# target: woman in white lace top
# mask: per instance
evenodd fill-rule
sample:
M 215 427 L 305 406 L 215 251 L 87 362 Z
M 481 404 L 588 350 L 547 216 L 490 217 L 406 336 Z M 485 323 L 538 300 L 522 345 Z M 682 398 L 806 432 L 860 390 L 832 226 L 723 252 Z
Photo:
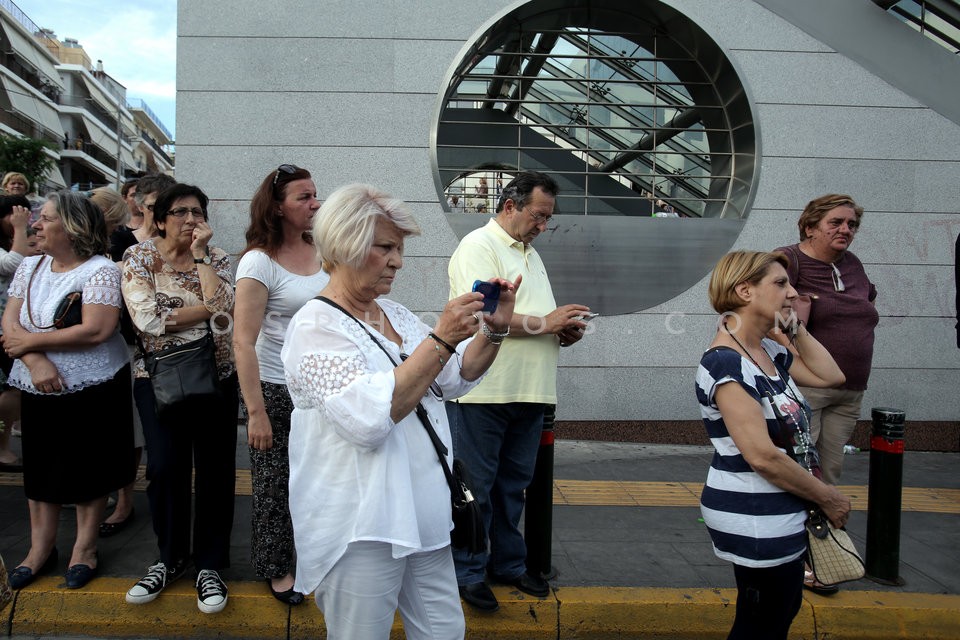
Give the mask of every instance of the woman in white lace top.
M 15 359 L 9 383 L 23 391 L 21 417 L 24 466 L 24 490 L 29 502 L 32 527 L 30 551 L 22 563 L 11 572 L 11 582 L 19 589 L 57 566 L 56 536 L 61 504 L 76 503 L 77 533 L 66 574 L 67 588 L 82 588 L 98 571 L 97 543 L 99 522 L 109 493 L 129 483 L 134 476 L 131 383 L 128 353 L 118 328 L 121 298 L 119 268 L 105 256 L 108 240 L 102 212 L 85 197 L 67 190 L 49 196 L 35 225 L 39 247 L 45 255 L 25 258 L 15 273 L 2 321 L 4 350 Z M 81 293 L 82 314 L 77 324 L 61 327 L 61 303 L 72 291 Z
M 494 279 L 502 292 L 496 313 L 482 317 L 482 294 L 469 293 L 449 301 L 432 329 L 399 303 L 385 299 L 403 262 L 404 239 L 420 230 L 403 203 L 367 185 L 348 185 L 331 194 L 314 218 L 314 242 L 330 279 L 320 298 L 308 301 L 292 318 L 280 356 L 294 406 L 289 445 L 290 471 L 290 504 L 297 555 L 296 591 L 314 594 L 324 617 L 329 638 L 389 638 L 395 610 L 399 609 L 408 639 L 450 640 L 463 637 L 464 624 L 450 547 L 451 497 L 435 448 L 414 410 L 421 403 L 450 460 L 451 438 L 443 402 L 461 396 L 475 386 L 494 359 L 512 316 L 517 283 Z

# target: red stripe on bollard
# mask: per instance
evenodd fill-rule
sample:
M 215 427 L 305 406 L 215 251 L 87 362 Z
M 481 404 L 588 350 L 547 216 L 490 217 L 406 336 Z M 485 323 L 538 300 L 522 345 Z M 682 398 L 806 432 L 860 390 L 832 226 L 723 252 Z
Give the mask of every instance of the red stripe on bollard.
M 545 430 L 541 432 L 540 446 L 554 445 L 555 441 L 554 430 Z
M 905 450 L 903 440 L 888 440 L 880 436 L 871 436 L 871 449 L 893 454 L 903 454 Z

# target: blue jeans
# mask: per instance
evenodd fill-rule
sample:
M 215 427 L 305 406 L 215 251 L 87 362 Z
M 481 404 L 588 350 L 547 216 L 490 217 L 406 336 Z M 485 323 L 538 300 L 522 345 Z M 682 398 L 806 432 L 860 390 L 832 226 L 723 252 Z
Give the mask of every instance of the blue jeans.
M 458 584 L 462 586 L 484 581 L 484 570 L 503 578 L 513 578 L 525 573 L 526 544 L 518 527 L 524 506 L 524 493 L 532 478 L 541 435 L 545 404 L 535 403 L 479 404 L 448 402 L 446 406 L 452 434 L 454 455 L 466 464 L 473 494 L 479 505 L 489 537 L 489 552 L 472 555 L 462 549 L 453 549 Z

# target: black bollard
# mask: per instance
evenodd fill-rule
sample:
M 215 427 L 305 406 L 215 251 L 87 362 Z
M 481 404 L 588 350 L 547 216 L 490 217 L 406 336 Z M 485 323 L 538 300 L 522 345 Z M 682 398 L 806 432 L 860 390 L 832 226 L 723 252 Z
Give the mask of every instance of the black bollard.
M 872 409 L 872 427 L 869 474 L 865 569 L 867 577 L 881 584 L 894 585 L 903 585 L 904 581 L 899 575 L 899 557 L 905 413 L 897 409 L 879 407 Z
M 553 495 L 555 405 L 546 405 L 540 442 L 533 477 L 526 491 L 524 527 L 524 536 L 527 550 L 526 565 L 529 573 L 542 576 L 546 579 L 552 579 L 557 573 L 551 564 L 552 552 L 552 517 Z

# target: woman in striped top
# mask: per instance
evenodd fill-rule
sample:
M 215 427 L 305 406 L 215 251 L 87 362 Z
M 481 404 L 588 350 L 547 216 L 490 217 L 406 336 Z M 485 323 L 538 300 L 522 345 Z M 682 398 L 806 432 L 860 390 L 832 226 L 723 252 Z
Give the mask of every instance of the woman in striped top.
M 788 259 L 781 253 L 739 251 L 723 256 L 714 269 L 709 286 L 710 304 L 722 315 L 717 334 L 701 360 L 696 379 L 696 390 L 704 425 L 716 450 L 701 499 L 701 508 L 717 557 L 733 562 L 738 591 L 736 617 L 728 639 L 784 639 L 801 604 L 806 538 L 804 528 L 807 503 L 818 505 L 836 527 L 846 524 L 851 500 L 819 479 L 819 463 L 815 448 L 809 441 L 809 410 L 795 384 L 829 388 L 843 383 L 844 376 L 828 352 L 798 323 L 791 342 L 776 326 L 778 318 L 791 318 L 791 302 L 797 295 L 787 276 Z

